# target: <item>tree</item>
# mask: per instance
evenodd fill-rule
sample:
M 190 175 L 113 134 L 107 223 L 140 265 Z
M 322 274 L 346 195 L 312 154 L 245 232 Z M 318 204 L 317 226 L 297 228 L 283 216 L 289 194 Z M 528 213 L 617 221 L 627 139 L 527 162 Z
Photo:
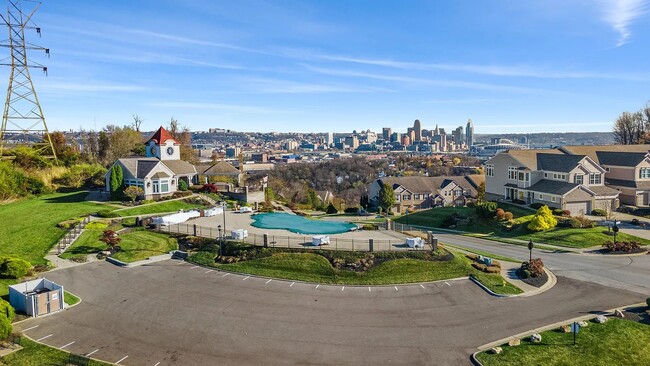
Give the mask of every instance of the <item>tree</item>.
M 650 102 L 645 107 L 634 113 L 628 112 L 623 112 L 616 120 L 613 127 L 613 132 L 617 143 L 625 145 L 634 144 L 641 144 L 650 142 Z
M 115 163 L 111 169 L 110 180 L 110 184 L 111 198 L 115 200 L 115 199 L 119 199 L 120 194 L 123 183 L 123 172 L 121 166 Z
M 551 211 L 548 206 L 544 205 L 538 209 L 536 213 L 530 222 L 527 228 L 534 231 L 541 231 L 548 230 L 554 228 L 557 224 L 557 219 L 553 215 Z
M 194 164 L 198 164 L 198 158 L 194 153 L 191 146 L 192 136 L 189 128 L 185 126 L 181 126 L 179 122 L 173 117 L 171 117 L 169 124 L 168 132 L 181 144 L 180 151 L 180 156 L 181 160 L 187 161 Z
M 477 200 L 479 203 L 484 202 L 485 198 L 485 189 L 486 189 L 485 185 L 485 181 L 482 181 L 477 189 Z
M 142 123 L 144 120 L 140 118 L 141 117 L 137 114 L 133 114 L 132 116 L 133 120 L 133 128 L 138 132 L 140 132 L 140 127 Z
M 391 212 L 392 207 L 396 201 L 393 188 L 387 184 L 381 183 L 378 200 L 379 202 L 379 206 L 383 208 L 385 212 Z
M 132 202 L 136 200 L 136 198 L 140 197 L 144 195 L 144 190 L 141 188 L 137 186 L 129 186 L 125 188 L 123 192 L 125 196 L 127 196 Z
M 114 253 L 117 249 L 118 244 L 121 242 L 121 238 L 118 235 L 114 230 L 106 229 L 108 230 L 104 230 L 99 240 L 105 243 L 111 248 L 111 252 L 113 252 Z
M 188 183 L 184 180 L 179 180 L 178 185 L 178 190 L 181 191 L 187 191 L 189 187 L 188 188 Z

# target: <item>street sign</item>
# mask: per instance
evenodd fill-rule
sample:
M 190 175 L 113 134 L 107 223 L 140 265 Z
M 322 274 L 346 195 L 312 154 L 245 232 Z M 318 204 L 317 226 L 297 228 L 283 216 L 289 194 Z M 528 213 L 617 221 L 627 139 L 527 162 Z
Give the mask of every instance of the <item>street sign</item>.
M 580 325 L 578 323 L 574 322 L 571 326 L 571 332 L 574 333 L 579 333 L 580 329 Z

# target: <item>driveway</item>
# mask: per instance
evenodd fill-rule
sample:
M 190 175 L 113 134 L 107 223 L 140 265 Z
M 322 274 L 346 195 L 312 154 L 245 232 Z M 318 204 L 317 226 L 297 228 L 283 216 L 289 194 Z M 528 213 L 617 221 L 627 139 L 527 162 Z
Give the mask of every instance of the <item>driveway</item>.
M 457 365 L 469 363 L 469 355 L 480 345 L 540 326 L 597 311 L 642 301 L 645 297 L 638 294 L 559 276 L 557 286 L 535 297 L 509 299 L 492 297 L 468 280 L 369 288 L 315 285 L 222 273 L 174 260 L 169 260 L 146 266 L 124 269 L 105 262 L 98 262 L 48 273 L 47 277 L 80 296 L 84 301 L 75 307 L 55 315 L 30 320 L 16 325 L 16 329 L 46 344 L 80 354 L 92 353 L 92 357 L 122 365 L 250 365 L 323 364 L 332 365 L 397 364 Z

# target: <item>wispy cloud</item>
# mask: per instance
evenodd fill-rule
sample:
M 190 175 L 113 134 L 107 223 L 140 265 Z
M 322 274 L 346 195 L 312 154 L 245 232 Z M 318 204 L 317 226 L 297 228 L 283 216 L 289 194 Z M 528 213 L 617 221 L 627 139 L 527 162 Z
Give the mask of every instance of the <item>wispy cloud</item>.
M 330 55 L 319 55 L 318 58 L 325 60 L 352 63 L 366 65 L 387 67 L 408 70 L 435 70 L 454 71 L 495 76 L 524 77 L 562 79 L 584 78 L 603 79 L 637 80 L 646 80 L 650 79 L 650 75 L 636 75 L 571 71 L 557 71 L 538 67 L 523 65 L 485 65 L 454 63 L 424 63 L 392 60 L 388 59 L 375 59 Z
M 448 100 L 440 99 L 426 100 L 422 103 L 429 104 L 439 104 L 443 105 L 452 104 L 475 104 L 492 103 L 509 101 L 505 99 L 481 98 L 469 98 L 465 99 L 446 99 Z
M 245 92 L 267 94 L 303 94 L 326 93 L 360 93 L 383 92 L 391 92 L 391 89 L 376 87 L 340 84 L 302 82 L 269 78 L 243 78 L 235 80 L 234 84 Z
M 159 108 L 180 109 L 203 110 L 209 110 L 226 112 L 249 113 L 260 113 L 264 114 L 282 112 L 282 111 L 270 108 L 246 105 L 203 102 L 168 101 L 166 102 L 153 102 L 148 104 L 148 106 Z
M 604 0 L 603 4 L 604 20 L 613 27 L 613 28 L 619 35 L 616 47 L 619 47 L 629 42 L 631 35 L 630 25 L 633 21 L 644 14 L 648 9 L 648 2 L 645 0 Z
M 316 67 L 303 64 L 303 67 L 320 74 L 340 77 L 357 78 L 364 78 L 396 82 L 405 85 L 418 86 L 429 86 L 481 90 L 509 92 L 522 93 L 531 93 L 542 92 L 543 90 L 524 87 L 510 86 L 494 84 L 464 81 L 462 80 L 443 80 L 390 75 L 355 71 Z
M 51 82 L 43 83 L 38 87 L 46 91 L 69 92 L 135 92 L 149 90 L 150 88 L 144 86 L 131 84 L 109 84 L 101 82 L 95 82 L 91 81 L 85 82 L 56 82 Z

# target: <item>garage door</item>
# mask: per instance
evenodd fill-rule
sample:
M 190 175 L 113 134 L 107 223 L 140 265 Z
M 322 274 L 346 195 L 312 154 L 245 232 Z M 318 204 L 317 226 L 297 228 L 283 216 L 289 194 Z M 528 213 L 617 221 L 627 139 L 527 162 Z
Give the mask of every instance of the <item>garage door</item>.
M 570 211 L 572 215 L 589 214 L 590 214 L 591 211 L 590 206 L 590 202 L 586 201 L 584 202 L 577 202 L 567 203 L 565 209 Z

